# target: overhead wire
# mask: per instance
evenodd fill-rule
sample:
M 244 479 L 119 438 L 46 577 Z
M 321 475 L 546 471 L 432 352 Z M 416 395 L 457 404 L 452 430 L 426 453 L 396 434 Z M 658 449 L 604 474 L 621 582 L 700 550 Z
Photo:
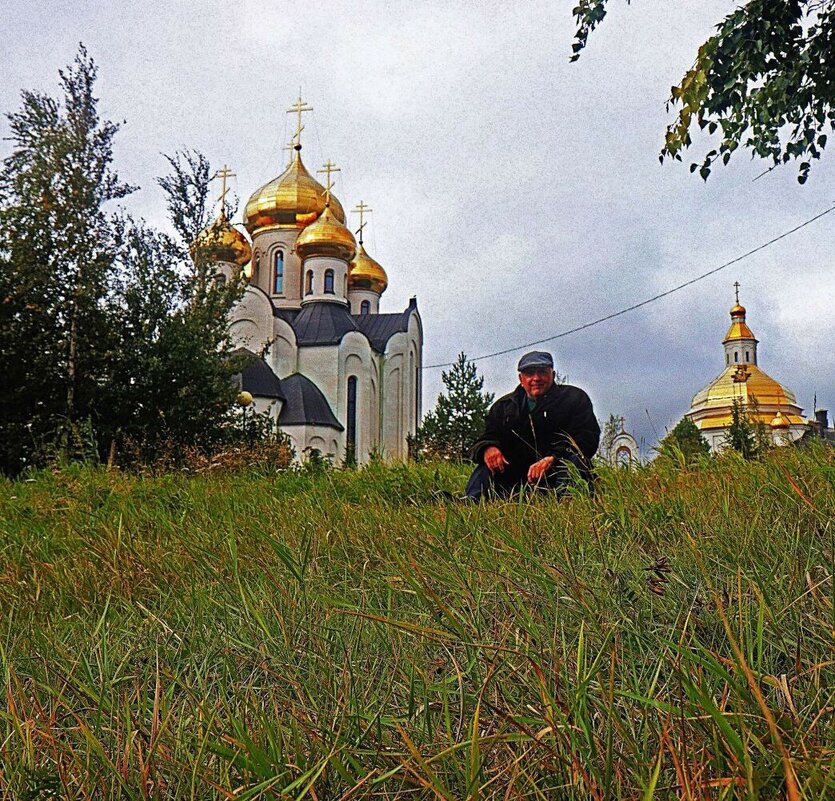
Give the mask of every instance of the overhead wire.
M 707 278 L 761 251 L 820 219 L 835 210 L 834 205 L 792 228 L 748 251 L 718 266 L 670 289 L 622 309 L 578 326 L 543 338 L 467 359 L 471 362 L 477 362 L 556 340 L 590 328 L 646 306 Z M 425 370 L 454 366 L 455 362 L 428 364 L 421 369 Z

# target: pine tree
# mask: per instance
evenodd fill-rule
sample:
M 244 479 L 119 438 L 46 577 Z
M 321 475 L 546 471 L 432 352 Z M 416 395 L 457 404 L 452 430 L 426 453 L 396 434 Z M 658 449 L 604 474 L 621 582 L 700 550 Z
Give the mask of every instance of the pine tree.
M 60 73 L 61 98 L 23 91 L 21 109 L 7 115 L 13 147 L 0 172 L 0 371 L 4 385 L 0 394 L 0 470 L 15 473 L 63 438 L 65 446 L 82 427 L 90 429 L 96 419 L 98 390 L 106 380 L 106 362 L 113 343 L 113 325 L 106 300 L 119 244 L 120 227 L 106 205 L 133 190 L 121 182 L 112 167 L 112 143 L 119 126 L 100 119 L 94 94 L 97 68 L 82 45 L 73 63 Z
M 739 398 L 734 398 L 732 406 L 732 420 L 725 437 L 725 444 L 742 455 L 746 459 L 753 459 L 758 453 L 755 427 L 745 405 Z
M 710 446 L 693 421 L 685 416 L 660 442 L 658 452 L 663 455 L 683 458 L 684 463 L 691 463 L 699 458 L 710 454 Z
M 607 460 L 611 458 L 614 442 L 621 429 L 621 417 L 613 414 L 610 414 L 603 427 L 600 445 L 600 455 Z
M 479 376 L 475 364 L 469 362 L 462 351 L 449 371 L 442 372 L 442 381 L 447 391 L 439 395 L 434 409 L 426 414 L 415 438 L 417 449 L 420 453 L 449 458 L 466 458 L 470 449 L 483 429 L 485 417 L 494 398 L 494 394 L 483 392 L 484 378 Z

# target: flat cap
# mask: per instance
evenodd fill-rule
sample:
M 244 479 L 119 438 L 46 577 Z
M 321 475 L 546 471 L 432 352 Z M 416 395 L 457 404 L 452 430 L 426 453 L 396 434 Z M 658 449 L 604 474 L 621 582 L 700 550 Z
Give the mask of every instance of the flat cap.
M 521 372 L 527 369 L 537 367 L 547 367 L 553 369 L 554 366 L 553 359 L 550 353 L 542 351 L 533 351 L 523 355 L 518 362 L 518 371 Z

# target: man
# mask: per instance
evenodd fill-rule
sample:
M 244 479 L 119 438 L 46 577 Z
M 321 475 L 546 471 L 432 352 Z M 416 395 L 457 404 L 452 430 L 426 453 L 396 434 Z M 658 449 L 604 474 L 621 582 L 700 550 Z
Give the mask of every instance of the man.
M 505 497 L 525 485 L 540 489 L 561 489 L 569 479 L 569 465 L 574 465 L 584 478 L 591 479 L 590 461 L 598 446 L 600 430 L 590 399 L 584 391 L 574 386 L 556 384 L 552 355 L 546 352 L 534 351 L 521 357 L 518 366 L 520 385 L 511 393 L 502 397 L 494 403 L 487 415 L 484 433 L 472 448 L 472 458 L 478 464 L 467 485 L 466 495 L 476 501 L 491 491 Z

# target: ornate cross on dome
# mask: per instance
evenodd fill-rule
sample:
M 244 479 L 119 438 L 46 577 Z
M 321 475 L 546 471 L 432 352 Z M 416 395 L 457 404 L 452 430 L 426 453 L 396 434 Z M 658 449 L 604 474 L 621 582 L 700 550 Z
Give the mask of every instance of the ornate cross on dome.
M 326 205 L 330 203 L 331 190 L 334 184 L 331 178 L 332 173 L 341 171 L 342 170 L 329 160 L 323 165 L 323 169 L 317 170 L 317 174 L 326 174 Z
M 359 237 L 359 244 L 363 245 L 363 229 L 367 224 L 364 220 L 364 215 L 370 213 L 373 211 L 364 201 L 360 201 L 352 212 L 360 215 L 360 223 L 359 227 L 356 231 Z
M 741 285 L 737 280 L 735 283 L 734 281 L 735 293 L 735 299 L 737 306 L 739 303 L 739 289 Z
M 221 205 L 221 213 L 225 218 L 226 212 L 226 207 L 225 198 L 228 192 L 227 183 L 227 178 L 236 177 L 236 174 L 231 171 L 227 164 L 218 170 L 212 178 L 221 178 L 221 193 L 218 199 Z
M 300 136 L 304 127 L 302 123 L 302 113 L 312 111 L 314 108 L 302 100 L 300 89 L 298 98 L 291 108 L 287 109 L 287 114 L 296 114 L 297 118 L 296 131 L 293 138 L 296 146 L 300 147 Z

